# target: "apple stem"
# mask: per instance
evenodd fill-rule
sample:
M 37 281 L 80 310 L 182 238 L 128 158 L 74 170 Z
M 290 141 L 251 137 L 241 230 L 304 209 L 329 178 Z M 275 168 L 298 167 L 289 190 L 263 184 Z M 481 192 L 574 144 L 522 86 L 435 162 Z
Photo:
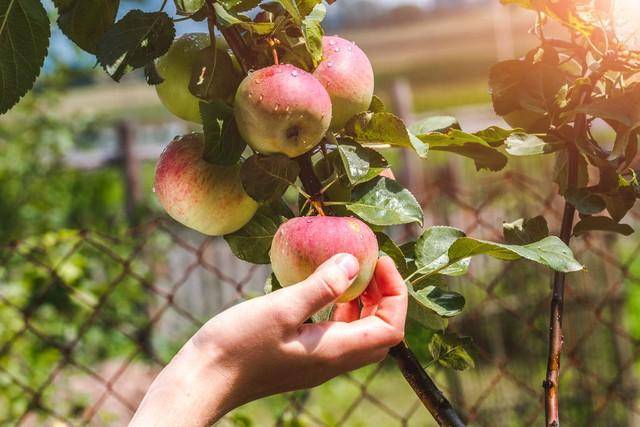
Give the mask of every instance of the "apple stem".
M 314 208 L 320 217 L 321 216 L 326 216 L 322 206 L 322 203 L 316 200 L 311 200 L 311 203 Z
M 268 37 L 267 42 L 271 49 L 275 66 L 280 64 L 278 55 L 276 47 L 279 44 L 277 39 L 269 38 Z

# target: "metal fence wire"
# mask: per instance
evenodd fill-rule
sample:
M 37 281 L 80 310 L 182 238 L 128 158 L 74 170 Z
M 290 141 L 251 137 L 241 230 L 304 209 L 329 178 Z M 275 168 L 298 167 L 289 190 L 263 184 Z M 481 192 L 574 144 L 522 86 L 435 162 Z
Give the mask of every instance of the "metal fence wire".
M 117 237 L 93 231 L 58 231 L 6 245 L 0 249 L 0 423 L 4 425 L 37 426 L 87 425 L 108 426 L 126 425 L 151 381 L 189 335 L 208 319 L 229 306 L 261 294 L 269 268 L 247 264 L 235 259 L 222 239 L 203 238 L 166 219 L 157 219 Z M 429 362 L 426 343 L 415 333 L 416 350 L 430 373 L 471 426 L 531 426 L 544 422 L 542 384 L 546 362 L 550 271 L 522 262 L 502 263 L 482 258 L 473 261 L 470 275 L 454 280 L 450 286 L 468 299 L 464 313 L 450 322 L 451 330 L 473 338 L 476 367 L 460 373 Z M 565 346 L 561 377 L 561 411 L 566 426 L 640 426 L 639 386 L 640 300 L 640 243 L 636 237 L 621 238 L 608 234 L 593 234 L 574 239 L 573 250 L 589 271 L 569 276 L 565 309 Z M 425 207 L 426 224 L 449 224 L 479 238 L 501 239 L 501 222 L 542 213 L 556 232 L 562 208 L 545 162 L 531 171 L 475 174 L 464 160 L 449 159 L 422 167 L 419 177 L 412 177 L 415 193 Z M 265 399 L 236 410 L 219 423 L 230 426 L 416 426 L 435 425 L 392 363 L 388 361 L 340 377 L 315 389 Z M 420 230 L 406 229 L 395 236 L 405 241 Z M 640 213 L 632 211 L 626 221 L 638 226 Z

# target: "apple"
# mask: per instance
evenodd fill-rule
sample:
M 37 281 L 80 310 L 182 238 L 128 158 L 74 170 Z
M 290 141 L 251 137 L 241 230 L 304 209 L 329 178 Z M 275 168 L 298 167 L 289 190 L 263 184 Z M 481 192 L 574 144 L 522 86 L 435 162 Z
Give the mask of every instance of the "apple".
M 200 124 L 201 120 L 199 106 L 199 99 L 190 92 L 189 87 L 192 71 L 198 52 L 211 45 L 209 37 L 206 33 L 188 33 L 176 39 L 166 54 L 156 60 L 156 67 L 160 76 L 165 80 L 156 87 L 157 94 L 163 104 L 171 113 L 184 120 Z
M 234 112 L 240 134 L 251 147 L 264 154 L 281 153 L 291 158 L 300 156 L 318 144 L 327 132 L 332 116 L 331 100 L 326 90 L 314 76 L 290 64 L 270 66 L 250 73 L 241 83 L 235 96 Z
M 336 36 L 324 36 L 323 41 L 323 59 L 314 72 L 314 76 L 318 79 L 327 90 L 332 100 L 333 114 L 331 125 L 331 130 L 341 130 L 353 116 L 368 109 L 372 100 L 374 89 L 374 75 L 372 66 L 366 54 L 354 43 Z
M 245 193 L 241 182 L 239 165 L 227 167 L 211 164 L 203 159 L 204 143 L 202 135 L 196 133 L 174 139 L 166 148 L 160 157 L 155 173 L 154 190 L 162 206 L 171 217 L 186 226 L 207 235 L 216 236 L 228 234 L 237 231 L 250 221 L 259 205 Z
M 273 239 L 270 255 L 273 271 L 281 285 L 288 286 L 303 281 L 315 271 L 320 265 L 333 256 L 339 253 L 349 253 L 356 257 L 360 264 L 360 271 L 350 288 L 336 302 L 348 302 L 358 297 L 367 287 L 373 276 L 378 257 L 378 243 L 375 235 L 367 225 L 356 218 L 347 217 L 314 216 L 290 219 L 280 226 Z

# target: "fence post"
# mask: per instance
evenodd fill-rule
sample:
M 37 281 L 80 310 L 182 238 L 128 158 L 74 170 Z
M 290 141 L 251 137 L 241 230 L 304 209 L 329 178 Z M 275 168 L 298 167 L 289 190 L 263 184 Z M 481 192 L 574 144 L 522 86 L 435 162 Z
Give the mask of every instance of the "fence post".
M 141 171 L 141 163 L 135 152 L 135 131 L 134 124 L 126 119 L 117 124 L 117 134 L 119 154 L 118 155 L 118 164 L 122 172 L 125 201 L 124 207 L 127 220 L 129 226 L 134 227 L 138 224 L 140 217 L 139 212 L 142 200 Z M 152 329 L 150 324 L 138 330 L 137 337 L 141 349 L 144 354 L 149 357 L 153 356 L 152 335 Z M 148 311 L 148 306 L 144 308 Z
M 135 140 L 135 132 L 133 124 L 129 121 L 124 120 L 117 124 L 117 131 L 119 155 L 119 163 L 122 173 L 124 183 L 125 199 L 125 213 L 130 226 L 137 225 L 138 216 L 137 213 L 142 198 L 141 181 L 141 171 L 139 159 L 136 156 L 134 148 Z

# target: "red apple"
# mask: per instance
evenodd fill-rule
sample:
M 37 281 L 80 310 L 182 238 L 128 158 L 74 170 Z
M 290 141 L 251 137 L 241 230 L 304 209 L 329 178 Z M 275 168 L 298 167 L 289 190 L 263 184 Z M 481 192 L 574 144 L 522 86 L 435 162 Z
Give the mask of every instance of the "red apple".
M 234 109 L 236 121 L 241 135 L 252 148 L 264 154 L 282 153 L 292 158 L 304 154 L 319 143 L 328 130 L 332 114 L 331 100 L 326 90 L 314 76 L 290 64 L 270 66 L 253 72 L 243 80 L 236 94 Z
M 313 74 L 327 90 L 331 98 L 333 109 L 333 113 L 331 125 L 332 130 L 342 129 L 353 116 L 368 109 L 372 100 L 374 88 L 374 75 L 372 66 L 366 54 L 354 43 L 336 36 L 324 36 L 323 41 L 323 59 Z
M 357 298 L 367 287 L 373 276 L 378 257 L 378 246 L 376 236 L 366 224 L 356 218 L 341 217 L 315 216 L 294 218 L 281 225 L 273 239 L 270 255 L 273 271 L 280 283 L 284 286 L 288 286 L 304 280 L 310 275 L 323 263 L 334 255 L 341 253 L 349 253 L 356 257 L 361 265 L 359 274 L 349 289 L 339 298 L 338 302 L 346 302 Z
M 224 167 L 211 164 L 203 159 L 204 142 L 201 134 L 192 134 L 174 139 L 162 153 L 156 168 L 154 190 L 162 206 L 172 218 L 188 227 L 207 235 L 217 236 L 235 232 L 251 220 L 259 205 L 245 193 L 241 182 L 239 166 Z

